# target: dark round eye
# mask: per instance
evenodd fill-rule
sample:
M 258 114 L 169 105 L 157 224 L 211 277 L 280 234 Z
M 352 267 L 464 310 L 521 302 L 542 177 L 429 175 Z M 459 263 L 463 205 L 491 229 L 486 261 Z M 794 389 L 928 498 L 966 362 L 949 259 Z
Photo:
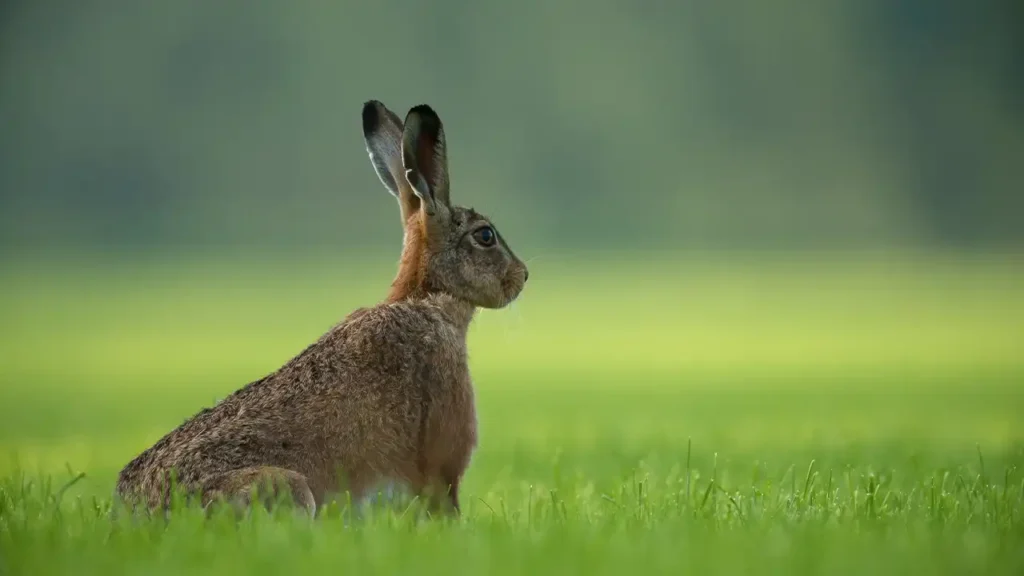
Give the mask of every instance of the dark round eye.
M 488 247 L 494 244 L 496 237 L 492 227 L 482 227 L 474 232 L 474 238 L 481 246 Z

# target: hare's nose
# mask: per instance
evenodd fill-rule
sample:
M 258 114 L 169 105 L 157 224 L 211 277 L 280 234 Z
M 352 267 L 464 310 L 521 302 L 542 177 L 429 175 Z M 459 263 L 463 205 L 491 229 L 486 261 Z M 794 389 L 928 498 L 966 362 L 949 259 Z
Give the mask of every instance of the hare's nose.
M 528 269 L 524 269 L 524 282 L 526 282 L 528 280 L 529 276 L 529 271 Z

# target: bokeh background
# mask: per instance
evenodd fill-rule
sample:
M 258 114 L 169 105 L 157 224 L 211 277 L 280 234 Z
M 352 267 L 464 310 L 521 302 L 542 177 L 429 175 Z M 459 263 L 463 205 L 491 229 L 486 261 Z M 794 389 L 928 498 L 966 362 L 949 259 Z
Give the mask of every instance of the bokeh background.
M 458 198 L 501 217 L 502 229 L 529 253 L 562 253 L 578 249 L 784 248 L 1021 245 L 1024 208 L 1024 62 L 1020 3 L 940 0 L 796 2 L 614 2 L 606 0 L 500 4 L 453 0 L 425 3 L 183 1 L 150 3 L 94 0 L 79 2 L 4 2 L 1 30 L 0 238 L 7 249 L 46 246 L 197 249 L 227 245 L 259 249 L 318 247 L 334 250 L 395 247 L 394 213 L 368 168 L 357 122 L 360 103 L 374 97 L 402 111 L 422 101 L 434 105 L 447 125 Z
M 760 458 L 782 464 L 825 458 L 843 464 L 905 458 L 922 450 L 940 464 L 974 458 L 977 446 L 1006 459 L 1020 459 L 1024 391 L 1024 3 L 939 0 L 730 1 L 721 2 L 573 0 L 488 3 L 463 0 L 351 2 L 36 0 L 0 5 L 0 396 L 0 448 L 27 467 L 88 470 L 91 491 L 105 492 L 122 463 L 202 406 L 279 366 L 356 306 L 372 304 L 386 292 L 401 243 L 396 204 L 376 179 L 363 147 L 358 112 L 365 99 L 380 99 L 401 114 L 416 103 L 430 103 L 446 122 L 454 199 L 490 215 L 533 273 L 522 299 L 508 310 L 481 313 L 469 343 L 481 411 L 482 447 L 468 484 L 477 494 L 550 478 L 554 460 L 598 483 L 642 462 L 664 471 L 678 465 L 692 438 L 706 466 L 716 451 L 743 467 Z

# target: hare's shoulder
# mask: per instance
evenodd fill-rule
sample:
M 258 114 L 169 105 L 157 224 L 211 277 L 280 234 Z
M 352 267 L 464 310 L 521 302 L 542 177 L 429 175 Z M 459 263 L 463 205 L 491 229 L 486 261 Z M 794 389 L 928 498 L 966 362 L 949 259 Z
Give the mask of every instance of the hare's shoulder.
M 385 342 L 417 342 L 422 345 L 437 339 L 464 339 L 464 329 L 460 330 L 458 312 L 451 309 L 446 300 L 434 298 L 380 304 L 372 307 L 358 309 L 339 323 L 328 337 L 342 340 L 379 344 Z
M 388 360 L 406 362 L 418 360 L 429 361 L 440 356 L 464 356 L 465 330 L 458 325 L 459 318 L 446 306 L 446 302 L 431 298 L 382 304 L 354 311 L 326 335 L 322 344 L 349 360 L 359 364 L 373 364 Z

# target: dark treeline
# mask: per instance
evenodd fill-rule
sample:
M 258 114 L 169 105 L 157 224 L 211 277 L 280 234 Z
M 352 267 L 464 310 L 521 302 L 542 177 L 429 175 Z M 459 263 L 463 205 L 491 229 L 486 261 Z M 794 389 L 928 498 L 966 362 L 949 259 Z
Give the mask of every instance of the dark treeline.
M 179 0 L 165 2 L 26 0 L 2 3 L 0 28 L 0 245 L 12 248 L 39 245 L 193 247 L 222 244 L 261 246 L 369 246 L 394 243 L 395 206 L 376 181 L 362 148 L 358 109 L 367 98 L 380 98 L 401 113 L 420 101 L 434 105 L 447 125 L 454 197 L 493 215 L 518 244 L 536 247 L 699 247 L 939 245 L 959 247 L 1020 245 L 1024 239 L 1024 61 L 1022 3 L 939 0 L 732 1 L 724 2 L 575 0 L 492 3 L 458 0 L 331 3 Z

